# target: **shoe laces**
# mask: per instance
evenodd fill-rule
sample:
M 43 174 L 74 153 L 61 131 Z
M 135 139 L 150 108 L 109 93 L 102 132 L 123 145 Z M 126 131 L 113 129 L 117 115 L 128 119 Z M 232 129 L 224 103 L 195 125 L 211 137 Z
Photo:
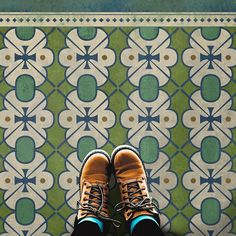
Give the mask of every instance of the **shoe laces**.
M 119 227 L 121 223 L 121 222 L 112 218 L 106 216 L 107 213 L 108 212 L 103 209 L 106 204 L 108 207 L 108 201 L 106 200 L 107 198 L 104 192 L 107 188 L 107 186 L 103 186 L 98 184 L 96 185 L 87 186 L 87 189 L 92 189 L 89 191 L 85 191 L 85 196 L 83 200 L 87 202 L 81 203 L 81 201 L 78 201 L 78 209 L 76 210 L 80 210 L 82 211 L 81 215 L 85 215 L 90 214 L 94 215 L 101 219 L 111 221 L 115 227 Z
M 138 185 L 144 181 L 140 180 L 137 180 L 132 182 L 122 184 L 122 194 L 126 194 L 127 192 L 127 197 L 124 197 L 122 201 L 115 205 L 115 208 L 117 212 L 121 211 L 125 209 L 126 210 L 131 209 L 131 211 L 129 215 L 138 210 L 147 210 L 149 211 L 155 208 L 158 210 L 157 204 L 153 203 L 152 198 L 148 197 L 149 196 L 145 193 L 143 193 L 143 190 L 145 190 L 145 187 L 141 187 Z M 127 190 L 123 190 L 125 189 L 125 186 L 127 186 Z

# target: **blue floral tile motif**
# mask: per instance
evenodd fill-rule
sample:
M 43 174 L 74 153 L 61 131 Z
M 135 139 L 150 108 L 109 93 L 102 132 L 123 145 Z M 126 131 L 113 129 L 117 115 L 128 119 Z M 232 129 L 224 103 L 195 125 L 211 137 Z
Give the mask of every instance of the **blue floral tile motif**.
M 175 50 L 169 47 L 171 40 L 171 36 L 163 28 L 158 28 L 154 37 L 146 39 L 145 30 L 142 34 L 142 29 L 136 29 L 131 32 L 128 36 L 128 42 L 129 48 L 123 50 L 121 56 L 121 60 L 123 64 L 129 68 L 127 76 L 131 83 L 138 86 L 142 77 L 146 75 L 152 75 L 156 77 L 160 86 L 161 86 L 167 83 L 171 75 L 170 72 L 169 67 L 171 67 L 177 63 L 177 54 Z
M 133 92 L 129 97 L 128 102 L 128 106 L 130 109 L 123 112 L 121 116 L 121 122 L 125 128 L 129 128 L 128 137 L 129 141 L 133 146 L 138 147 L 142 138 L 146 136 L 152 136 L 154 137 L 159 136 L 158 142 L 160 147 L 164 146 L 168 143 L 170 138 L 170 134 L 169 129 L 175 126 L 177 122 L 177 116 L 175 112 L 168 109 L 170 105 L 169 95 L 165 92 L 160 90 L 157 99 L 151 102 L 146 102 L 140 98 L 138 91 Z
M 207 75 L 214 75 L 218 77 L 220 81 L 222 86 L 223 86 L 229 83 L 233 76 L 232 67 L 236 65 L 236 54 L 235 49 L 231 47 L 232 45 L 232 37 L 229 31 L 221 28 L 218 33 L 217 38 L 209 39 L 205 38 L 200 29 L 196 29 L 190 34 L 189 42 L 192 47 L 184 51 L 183 56 L 183 61 L 187 66 L 192 67 L 190 71 L 189 76 L 194 84 L 200 86 L 203 78 Z
M 45 170 L 47 164 L 45 161 L 45 157 L 40 153 L 35 153 L 35 157 L 34 160 L 26 164 L 17 159 L 16 154 L 13 152 L 7 156 L 5 160 L 4 165 L 6 171 L 0 173 L 1 179 L 0 181 L 1 185 L 1 189 L 5 189 L 4 198 L 6 203 L 11 209 L 15 209 L 17 201 L 23 198 L 33 199 L 34 203 L 36 209 L 43 207 L 47 198 L 46 190 L 50 189 L 54 183 L 53 175 L 49 172 Z M 15 168 L 18 167 L 18 169 Z
M 61 64 L 67 68 L 65 76 L 69 83 L 70 83 L 76 87 L 81 75 L 90 75 L 96 77 L 97 85 L 99 86 L 104 84 L 107 80 L 109 76 L 109 72 L 107 68 L 111 66 L 115 63 L 115 54 L 113 50 L 107 47 L 109 43 L 109 37 L 106 32 L 101 29 L 96 29 L 93 35 L 89 35 L 89 39 L 84 38 L 79 35 L 81 30 L 82 29 L 72 29 L 66 36 L 66 43 L 67 47 L 60 52 L 59 56 L 59 60 Z
M 132 146 L 139 152 L 147 171 L 147 182 L 150 194 L 159 209 L 162 230 L 169 235 L 184 235 L 215 236 L 236 235 L 235 220 L 235 198 L 236 180 L 235 159 L 236 155 L 235 142 L 236 115 L 235 102 L 235 68 L 236 64 L 235 29 L 232 24 L 233 16 L 219 16 L 153 15 L 145 16 L 141 14 L 127 15 L 64 15 L 52 16 L 51 14 L 39 17 L 27 15 L 21 19 L 10 14 L 9 19 L 2 15 L 2 22 L 21 24 L 26 27 L 0 27 L 0 193 L 0 235 L 23 236 L 50 235 L 68 236 L 72 233 L 79 195 L 79 177 L 83 159 L 88 152 L 98 147 L 110 153 L 118 145 L 127 144 Z M 119 194 L 113 176 L 111 182 L 111 207 L 119 201 Z M 117 230 L 111 226 L 108 235 L 129 236 L 124 226 Z M 30 25 L 33 21 L 38 27 L 26 26 L 27 18 Z M 181 26 L 182 22 L 188 22 L 192 27 Z M 198 27 L 200 22 L 212 27 Z M 213 27 L 215 22 L 220 22 L 221 27 Z M 123 218 L 117 214 L 114 218 Z M 154 27 L 147 27 L 147 22 Z
M 19 100 L 16 96 L 15 91 L 11 91 L 5 96 L 4 103 L 5 109 L 0 112 L 0 114 L 3 118 L 0 122 L 0 126 L 5 129 L 4 136 L 4 140 L 9 146 L 14 147 L 18 138 L 23 136 L 27 136 L 33 138 L 35 142 L 35 146 L 38 147 L 42 146 L 47 138 L 47 134 L 45 130 L 46 129 L 52 126 L 54 120 L 53 117 L 53 113 L 45 109 L 47 102 L 45 95 L 39 91 L 35 91 L 34 99 L 28 102 L 24 102 Z
M 236 111 L 231 110 L 232 105 L 232 101 L 230 96 L 227 92 L 222 90 L 218 99 L 213 102 L 209 102 L 203 99 L 200 91 L 196 91 L 191 97 L 190 104 L 191 110 L 186 111 L 183 116 L 183 122 L 185 126 L 192 129 L 190 133 L 190 137 L 191 141 L 195 146 L 200 147 L 203 139 L 208 136 L 212 136 L 217 137 L 220 141 L 222 147 L 227 146 L 231 141 L 232 137 L 232 133 L 231 129 L 236 127 Z
M 26 75 L 33 76 L 35 81 L 35 86 L 41 85 L 47 78 L 47 72 L 46 68 L 52 64 L 54 60 L 54 55 L 52 51 L 46 47 L 47 41 L 47 37 L 43 31 L 39 29 L 35 29 L 34 35 L 30 39 L 24 40 L 18 37 L 16 29 L 10 29 L 4 36 L 4 48 L 0 52 L 0 65 L 5 68 L 4 74 L 4 78 L 10 85 L 14 86 L 17 78 L 21 75 Z
M 231 204 L 232 194 L 230 190 L 232 190 L 235 188 L 236 173 L 232 169 L 232 163 L 228 154 L 222 152 L 216 162 L 208 163 L 201 157 L 201 153 L 197 152 L 191 157 L 190 166 L 191 171 L 190 171 L 183 175 L 183 184 L 187 189 L 191 190 L 190 197 L 191 204 L 198 209 L 201 209 L 202 203 L 207 198 L 216 198 L 220 205 L 223 210 Z
M 59 117 L 59 122 L 61 126 L 68 129 L 66 133 L 66 140 L 71 146 L 76 147 L 79 139 L 84 136 L 89 136 L 93 137 L 96 141 L 98 147 L 101 147 L 105 145 L 107 141 L 109 135 L 107 129 L 112 127 L 115 123 L 115 116 L 113 112 L 107 109 L 108 103 L 107 96 L 102 92 L 98 90 L 95 99 L 90 102 L 84 102 L 78 99 L 77 95 L 77 91 L 71 92 L 68 96 L 66 102 L 68 109 L 62 112 Z

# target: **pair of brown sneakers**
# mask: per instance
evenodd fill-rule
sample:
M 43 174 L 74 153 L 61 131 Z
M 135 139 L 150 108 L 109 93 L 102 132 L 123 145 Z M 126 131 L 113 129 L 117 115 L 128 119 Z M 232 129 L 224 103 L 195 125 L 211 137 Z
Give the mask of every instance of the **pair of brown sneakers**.
M 135 218 L 141 215 L 146 215 L 153 216 L 159 223 L 159 218 L 155 206 L 152 202 L 148 192 L 146 173 L 142 162 L 137 152 L 131 146 L 123 145 L 116 148 L 113 152 L 111 158 L 110 158 L 108 154 L 102 150 L 95 150 L 89 153 L 84 160 L 81 170 L 80 179 L 80 189 L 81 195 L 78 204 L 77 222 L 88 216 L 95 217 L 105 222 L 112 221 L 115 226 L 119 226 L 119 221 L 110 218 L 108 210 L 109 184 L 109 180 L 112 170 L 119 186 L 122 201 L 115 206 L 117 211 L 123 211 L 125 220 L 128 224 Z

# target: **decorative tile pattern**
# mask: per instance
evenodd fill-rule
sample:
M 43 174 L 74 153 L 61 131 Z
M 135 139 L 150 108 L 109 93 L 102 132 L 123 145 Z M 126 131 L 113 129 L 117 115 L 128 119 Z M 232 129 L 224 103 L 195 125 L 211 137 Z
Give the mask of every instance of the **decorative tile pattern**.
M 11 12 L 5 13 L 1 12 L 0 21 L 1 26 L 52 26 L 73 26 L 77 27 L 78 25 L 83 26 L 97 26 L 101 27 L 105 25 L 118 27 L 119 26 L 189 26 L 235 26 L 236 20 L 235 12 L 233 12 L 232 3 L 226 5 L 232 8 L 228 11 L 222 13 L 222 4 L 218 4 L 221 8 L 219 11 L 212 12 L 208 10 L 208 13 L 202 12 L 186 12 L 182 10 L 176 12 L 176 4 L 166 4 L 174 6 L 174 10 L 170 10 L 170 6 L 168 6 L 168 12 L 160 12 L 164 6 L 158 7 L 155 1 L 148 12 L 141 12 L 143 9 L 139 12 L 129 12 L 130 8 L 125 12 L 118 12 L 114 13 L 106 12 L 91 12 L 91 5 L 88 12 L 71 12 L 71 9 L 67 12 L 62 13 L 62 11 L 56 12 L 39 12 L 35 13 L 30 11 L 26 13 L 16 12 Z M 153 13 L 153 5 L 157 7 L 157 11 Z M 134 5 L 139 5 L 136 0 Z M 196 7 L 196 1 L 193 5 Z M 217 4 L 214 2 L 212 6 Z M 55 4 L 53 7 L 55 11 Z M 78 8 L 81 9 L 85 6 Z
M 4 40 L 4 44 L 5 48 L 1 49 L 0 55 L 1 62 L 1 66 L 5 67 L 4 74 L 4 78 L 10 85 L 15 86 L 16 80 L 19 76 L 24 75 L 31 75 L 34 79 L 35 85 L 37 86 L 42 84 L 47 76 L 47 72 L 45 68 L 49 66 L 53 63 L 53 54 L 50 49 L 44 48 L 47 42 L 47 38 L 44 32 L 36 28 L 34 34 L 29 40 L 23 40 L 19 38 L 17 34 L 16 29 L 11 29 L 5 33 Z
M 101 148 L 110 153 L 117 145 L 124 144 L 132 145 L 139 151 L 147 169 L 149 190 L 159 207 L 163 230 L 171 235 L 191 235 L 214 236 L 236 235 L 235 198 L 236 184 L 235 159 L 236 155 L 235 140 L 236 131 L 235 80 L 236 51 L 235 38 L 236 28 L 231 25 L 220 27 L 179 27 L 178 22 L 170 27 L 158 27 L 159 21 L 152 27 L 141 27 L 142 23 L 115 25 L 108 27 L 106 23 L 92 27 L 65 27 L 57 25 L 58 17 L 54 20 L 55 27 L 42 27 L 45 16 L 38 27 L 0 27 L 0 74 L 0 231 L 0 235 L 71 235 L 79 191 L 78 178 L 83 158 L 90 150 Z M 129 235 L 123 227 L 117 231 L 111 226 L 109 235 Z M 111 182 L 113 199 L 111 205 L 119 201 L 117 188 Z M 110 16 L 106 19 L 121 19 L 121 16 Z M 96 18 L 100 15 L 90 16 L 89 21 Z M 61 23 L 67 19 L 61 15 Z M 194 20 L 193 16 L 189 16 L 189 22 Z M 77 17 L 73 24 L 79 25 Z M 68 25 L 74 16 L 69 16 Z M 129 16 L 133 21 L 136 16 Z M 197 17 L 195 23 L 202 18 Z M 146 22 L 148 16 L 144 16 Z

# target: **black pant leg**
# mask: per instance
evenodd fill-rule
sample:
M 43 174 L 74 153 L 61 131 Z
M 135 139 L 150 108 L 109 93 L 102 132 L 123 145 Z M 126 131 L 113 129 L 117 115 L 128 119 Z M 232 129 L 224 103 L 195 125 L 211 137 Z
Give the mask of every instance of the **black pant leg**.
M 101 231 L 99 227 L 96 223 L 85 221 L 87 222 L 83 222 L 79 224 L 77 224 L 75 225 L 73 233 L 72 232 L 71 236 L 105 236 Z
M 141 220 L 134 228 L 132 234 L 132 236 L 165 236 L 164 234 L 156 223 L 151 220 Z

